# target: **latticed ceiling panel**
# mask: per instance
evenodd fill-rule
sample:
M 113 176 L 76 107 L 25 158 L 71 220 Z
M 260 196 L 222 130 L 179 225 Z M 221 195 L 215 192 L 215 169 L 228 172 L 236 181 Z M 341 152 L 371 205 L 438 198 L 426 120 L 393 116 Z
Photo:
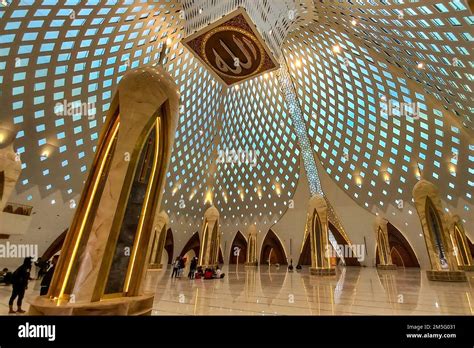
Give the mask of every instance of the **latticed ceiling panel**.
M 297 185 L 299 177 L 299 150 L 284 100 L 284 96 L 280 90 L 276 72 L 259 77 L 241 84 L 239 89 L 229 89 L 224 101 L 224 107 L 222 115 L 222 139 L 218 149 L 224 151 L 229 149 L 246 151 L 254 160 L 236 164 L 218 163 L 215 188 L 221 192 L 221 196 L 216 196 L 215 203 L 222 208 L 223 217 L 229 221 L 258 219 L 264 223 L 269 223 L 283 214 L 288 207 Z
M 142 1 L 44 1 L 18 1 L 0 9 L 0 71 L 2 116 L 0 126 L 16 132 L 15 148 L 21 157 L 23 170 L 17 190 L 21 192 L 37 184 L 43 197 L 59 189 L 67 198 L 72 197 L 80 191 L 91 162 L 101 127 L 117 85 L 121 78 L 128 70 L 158 61 L 165 37 L 176 37 L 176 31 L 180 26 L 180 18 L 175 14 L 178 4 L 174 2 Z M 73 106 L 71 112 L 57 105 Z
M 321 24 L 314 24 L 291 34 L 288 40 L 288 46 L 284 52 L 294 79 L 310 137 L 315 151 L 329 175 L 361 205 L 369 209 L 375 208 L 385 211 L 389 205 L 395 206 L 412 201 L 412 191 L 420 172 L 440 187 L 442 198 L 452 206 L 458 206 L 458 199 L 462 199 L 460 209 L 471 210 L 473 202 L 472 194 L 474 183 L 474 162 L 472 140 L 468 130 L 462 127 L 456 116 L 440 108 L 434 108 L 429 96 L 416 83 L 411 83 L 402 75 L 397 73 L 397 68 L 375 59 L 365 47 L 355 45 L 350 36 L 344 33 L 339 33 Z
M 474 18 L 466 2 L 461 0 L 445 1 L 434 0 L 420 1 L 389 0 L 383 1 L 342 1 L 326 0 L 320 2 L 315 11 L 321 23 L 327 23 L 338 30 L 342 30 L 361 40 L 355 44 L 364 45 L 384 56 L 385 60 L 401 68 L 405 76 L 421 83 L 424 87 L 426 92 L 434 96 L 449 110 L 454 112 L 466 126 L 474 130 L 474 76 L 473 72 L 474 64 L 472 54 L 473 30 Z
M 148 65 L 163 64 L 174 78 L 181 93 L 181 107 L 163 201 L 165 210 L 191 220 L 200 220 L 210 198 L 218 207 L 227 221 L 266 218 L 270 223 L 285 213 L 298 181 L 300 164 L 297 140 L 276 72 L 244 82 L 239 89 L 225 89 L 180 42 L 184 37 L 241 6 L 247 10 L 258 30 L 274 53 L 286 56 L 315 153 L 334 180 L 360 205 L 370 209 L 376 206 L 382 209 L 400 199 L 411 201 L 411 189 L 416 181 L 416 162 L 442 190 L 443 200 L 464 210 L 464 216 L 472 216 L 472 194 L 474 183 L 474 145 L 468 119 L 472 113 L 472 17 L 461 1 L 390 2 L 386 1 L 194 0 L 63 1 L 45 0 L 11 2 L 0 10 L 0 102 L 2 109 L 0 128 L 12 129 L 16 133 L 15 148 L 21 155 L 23 170 L 17 190 L 21 192 L 37 185 L 43 197 L 59 189 L 67 199 L 79 193 L 93 157 L 99 133 L 118 83 L 127 70 Z M 219 150 L 255 150 L 257 166 L 215 163 Z M 401 103 L 420 102 L 420 119 L 382 113 L 383 104 L 396 108 Z M 57 102 L 89 107 L 90 115 L 57 116 Z M 335 54 L 333 48 L 338 45 L 341 53 Z

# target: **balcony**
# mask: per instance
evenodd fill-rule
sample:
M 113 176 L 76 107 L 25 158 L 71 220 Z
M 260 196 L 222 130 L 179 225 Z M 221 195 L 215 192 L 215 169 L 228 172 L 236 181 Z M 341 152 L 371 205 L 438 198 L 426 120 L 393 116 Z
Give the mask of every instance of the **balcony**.
M 2 212 L 0 212 L 0 235 L 6 236 L 15 235 L 22 235 L 27 232 L 32 220 L 32 206 L 24 205 L 8 202 Z

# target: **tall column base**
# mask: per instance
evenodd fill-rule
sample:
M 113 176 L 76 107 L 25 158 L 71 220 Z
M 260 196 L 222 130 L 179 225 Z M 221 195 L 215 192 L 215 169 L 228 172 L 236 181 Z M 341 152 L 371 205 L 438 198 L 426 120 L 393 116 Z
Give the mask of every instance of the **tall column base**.
M 376 265 L 377 269 L 382 270 L 396 270 L 397 268 L 398 267 L 394 264 L 389 264 L 385 265 L 381 264 Z
M 161 264 L 149 264 L 148 269 L 149 270 L 161 270 L 163 267 L 163 265 Z
M 461 265 L 463 266 L 458 266 L 459 269 L 463 271 L 470 272 L 474 272 L 474 265 Z
M 426 270 L 428 280 L 433 281 L 459 282 L 464 282 L 468 280 L 464 271 L 446 271 L 428 270 L 427 272 Z
M 144 316 L 151 315 L 154 299 L 154 294 L 131 297 L 123 297 L 111 299 L 105 299 L 97 302 L 59 305 L 55 301 L 43 296 L 39 296 L 31 301 L 28 314 L 39 316 Z
M 323 276 L 331 276 L 336 274 L 336 272 L 335 268 L 312 268 L 311 266 L 310 270 L 310 274 L 312 275 Z
M 254 262 L 246 262 L 245 261 L 244 266 L 254 266 L 254 267 L 258 266 L 258 262 L 256 261 Z

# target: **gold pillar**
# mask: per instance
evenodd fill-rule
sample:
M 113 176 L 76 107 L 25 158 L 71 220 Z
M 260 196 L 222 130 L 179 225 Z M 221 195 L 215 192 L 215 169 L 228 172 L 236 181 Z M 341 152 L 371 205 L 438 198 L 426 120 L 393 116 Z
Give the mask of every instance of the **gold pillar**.
M 335 275 L 335 268 L 331 266 L 330 255 L 332 248 L 329 242 L 328 225 L 328 209 L 326 201 L 322 195 L 317 194 L 310 199 L 308 209 L 307 215 L 306 230 L 309 234 L 311 250 L 311 264 L 310 273 L 314 275 Z
M 459 269 L 466 271 L 474 271 L 474 264 L 471 252 L 469 246 L 463 223 L 461 219 L 458 215 L 448 215 L 450 223 L 449 232 L 450 230 L 450 237 L 455 247 L 455 255 Z
M 458 269 L 457 262 L 454 253 L 454 246 L 450 237 L 446 215 L 443 210 L 442 204 L 437 187 L 427 180 L 421 180 L 413 187 L 413 196 L 418 215 L 422 226 L 425 242 L 431 265 L 431 270 L 427 271 L 428 280 L 449 281 L 467 281 L 465 272 Z
M 200 236 L 201 244 L 199 258 L 199 265 L 203 267 L 216 267 L 218 264 L 218 259 L 220 248 L 220 239 L 219 216 L 219 212 L 214 206 L 210 206 L 205 213 L 202 227 L 200 232 Z
M 246 261 L 245 266 L 256 266 L 258 265 L 257 254 L 257 229 L 255 225 L 250 225 L 248 229 L 248 241 L 247 250 Z
M 380 269 L 385 270 L 395 270 L 397 267 L 393 264 L 390 251 L 390 247 L 388 239 L 388 230 L 387 228 L 388 220 L 383 218 L 377 217 L 374 224 L 374 231 L 376 236 L 377 250 L 379 258 L 379 262 L 376 266 Z
M 148 67 L 131 71 L 125 75 L 119 84 L 101 133 L 95 156 L 74 217 L 65 240 L 48 295 L 35 298 L 30 307 L 30 313 L 38 315 L 42 314 L 97 315 L 137 315 L 150 314 L 153 302 L 153 294 L 144 294 L 142 286 L 148 264 L 155 211 L 159 209 L 174 137 L 178 112 L 179 92 L 173 80 L 161 67 Z
M 152 238 L 152 249 L 150 254 L 149 265 L 149 269 L 162 269 L 163 265 L 161 263 L 162 256 L 166 240 L 169 222 L 169 218 L 165 211 L 161 211 L 160 213 L 156 215 L 154 226 L 154 235 Z

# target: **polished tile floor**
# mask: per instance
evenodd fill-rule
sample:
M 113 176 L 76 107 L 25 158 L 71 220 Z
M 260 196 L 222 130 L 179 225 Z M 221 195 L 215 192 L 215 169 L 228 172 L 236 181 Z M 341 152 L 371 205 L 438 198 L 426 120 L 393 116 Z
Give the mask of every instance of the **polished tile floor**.
M 185 276 L 178 279 L 170 278 L 170 270 L 162 271 L 149 271 L 146 280 L 146 290 L 155 292 L 153 315 L 426 315 L 474 315 L 474 273 L 468 273 L 469 283 L 428 282 L 425 272 L 418 269 L 412 269 L 392 271 L 378 271 L 374 268 L 358 268 L 354 267 L 340 268 L 336 276 L 322 278 L 309 275 L 307 268 L 300 272 L 287 273 L 284 267 L 279 268 L 264 266 L 257 268 L 248 268 L 241 266 L 224 266 L 225 278 L 220 280 L 190 280 Z M 11 287 L 0 286 L 0 315 L 6 315 L 8 311 L 8 303 Z M 31 281 L 26 295 L 24 309 L 28 309 L 28 300 L 39 293 L 37 282 Z
M 227 276 L 222 280 L 189 280 L 185 277 L 171 280 L 169 271 L 153 271 L 148 273 L 147 284 L 156 291 L 153 315 L 425 315 L 474 315 L 474 273 L 469 273 L 469 283 L 445 283 L 428 281 L 425 272 L 418 269 L 412 269 L 392 271 L 378 271 L 374 268 L 362 268 L 350 267 L 338 269 L 338 275 L 331 277 L 310 276 L 307 268 L 300 272 L 287 273 L 285 268 L 262 266 L 260 269 L 230 266 L 223 269 Z

